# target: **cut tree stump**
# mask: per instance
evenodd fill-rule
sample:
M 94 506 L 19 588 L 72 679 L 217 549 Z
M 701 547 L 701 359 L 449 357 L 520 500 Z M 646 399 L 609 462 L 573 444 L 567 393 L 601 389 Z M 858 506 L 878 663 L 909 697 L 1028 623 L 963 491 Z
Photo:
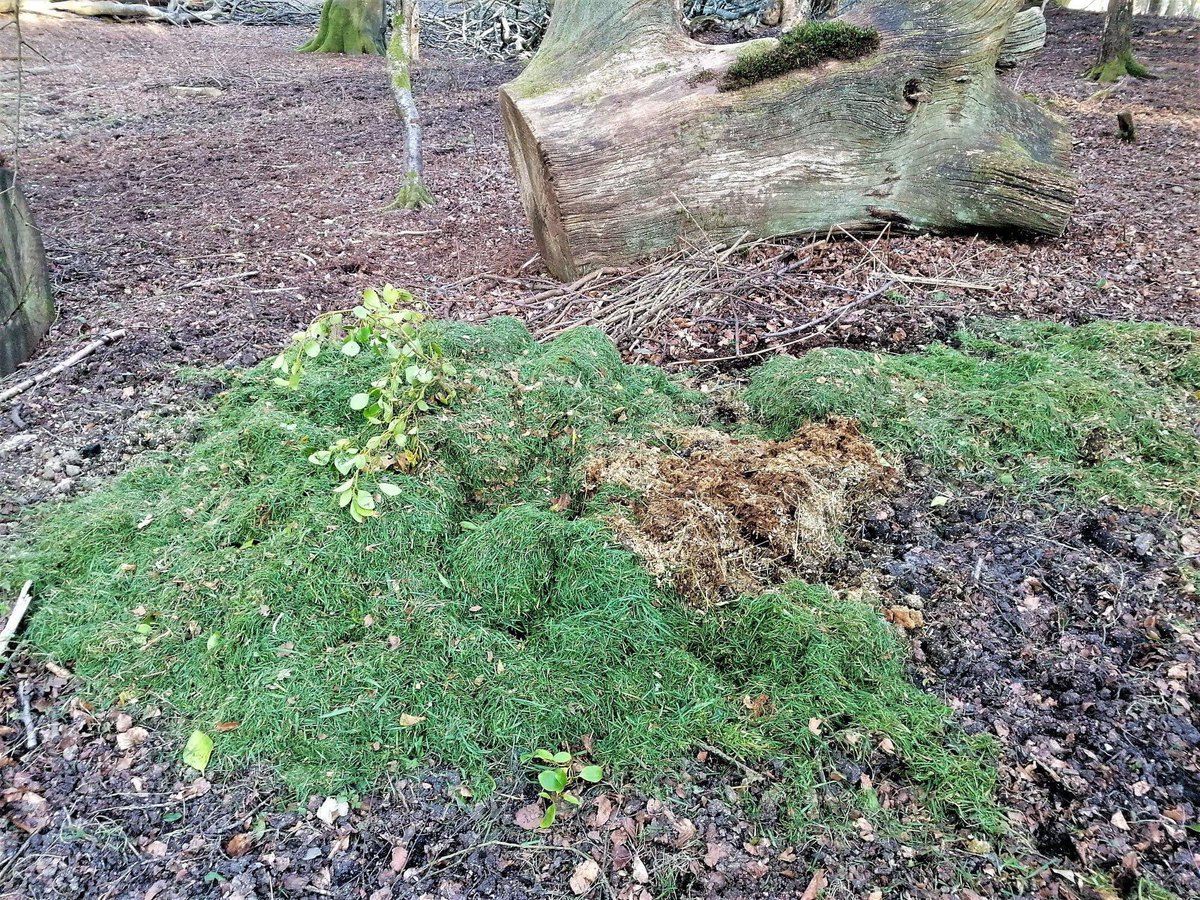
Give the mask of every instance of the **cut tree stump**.
M 829 61 L 735 90 L 719 90 L 722 76 L 741 55 L 777 46 L 773 38 L 726 46 L 703 45 L 686 36 L 675 0 L 558 0 L 542 46 L 521 75 L 500 90 L 506 133 L 522 197 L 546 264 L 558 279 L 571 280 L 597 267 L 623 264 L 693 243 L 730 243 L 740 238 L 822 232 L 838 225 L 851 231 L 1003 229 L 1059 236 L 1067 225 L 1078 187 L 1069 166 L 1070 136 L 1061 120 L 1006 88 L 997 77 L 996 65 L 1022 3 L 1009 0 L 841 0 L 841 21 L 878 31 L 880 47 L 859 59 Z
M 55 313 L 41 236 L 33 221 L 27 204 L 9 169 L 0 165 L 0 376 L 11 373 L 30 356 L 53 322 Z

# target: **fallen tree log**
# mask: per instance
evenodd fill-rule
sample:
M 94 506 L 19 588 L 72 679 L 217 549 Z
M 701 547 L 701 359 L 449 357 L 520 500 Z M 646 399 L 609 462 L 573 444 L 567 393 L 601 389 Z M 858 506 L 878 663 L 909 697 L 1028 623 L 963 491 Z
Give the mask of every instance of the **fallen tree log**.
M 833 58 L 729 91 L 728 72 L 736 64 L 740 73 L 785 50 L 775 38 L 724 46 L 703 45 L 686 36 L 675 0 L 558 0 L 542 46 L 521 75 L 500 90 L 506 134 L 521 193 L 545 262 L 555 276 L 568 281 L 587 271 L 669 251 L 688 242 L 729 243 L 742 238 L 824 231 L 834 226 L 869 232 L 887 226 L 910 230 L 1009 229 L 1052 235 L 1062 234 L 1072 210 L 1077 186 L 1069 167 L 1070 135 L 1061 121 L 1002 85 L 995 65 L 1022 2 L 1010 0 L 842 0 L 838 24 L 878 36 L 860 58 Z

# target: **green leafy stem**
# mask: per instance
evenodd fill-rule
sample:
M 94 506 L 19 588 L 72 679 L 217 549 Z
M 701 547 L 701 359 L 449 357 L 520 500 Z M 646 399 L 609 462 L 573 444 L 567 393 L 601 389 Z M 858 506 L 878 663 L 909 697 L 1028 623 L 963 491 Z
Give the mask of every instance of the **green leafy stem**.
M 457 395 L 453 380 L 459 373 L 444 357 L 441 346 L 420 334 L 427 317 L 409 293 L 389 285 L 380 290 L 365 290 L 361 303 L 350 310 L 333 311 L 319 316 L 307 329 L 294 335 L 291 345 L 276 358 L 271 368 L 282 373 L 275 384 L 297 390 L 307 361 L 318 358 L 325 349 L 334 344 L 347 358 L 369 353 L 387 362 L 385 373 L 350 398 L 349 407 L 373 427 L 367 439 L 344 437 L 308 456 L 315 466 L 332 465 L 345 480 L 333 489 L 340 506 L 347 509 L 354 521 L 361 523 L 377 515 L 380 496 L 396 497 L 401 488 L 380 479 L 381 474 L 390 470 L 406 471 L 415 467 L 427 453 L 420 429 L 421 415 L 453 403 Z

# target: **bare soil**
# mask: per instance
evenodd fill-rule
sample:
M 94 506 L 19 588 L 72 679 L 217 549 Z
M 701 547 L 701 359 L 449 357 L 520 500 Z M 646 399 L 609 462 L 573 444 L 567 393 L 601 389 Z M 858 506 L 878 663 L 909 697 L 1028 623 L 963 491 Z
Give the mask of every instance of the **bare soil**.
M 824 881 L 829 897 L 1100 897 L 1082 878 L 1107 871 L 1125 894 L 1147 875 L 1185 897 L 1200 896 L 1199 606 L 1193 579 L 1200 528 L 1144 510 L 1069 511 L 936 481 L 913 459 L 907 492 L 878 507 L 825 578 L 846 587 L 873 586 L 914 641 L 914 678 L 948 700 L 968 727 L 994 734 L 1001 749 L 1001 801 L 1011 809 L 1012 834 L 1001 848 L 960 832 L 924 846 L 905 827 L 919 808 L 882 766 L 839 774 L 852 784 L 866 773 L 899 826 L 885 835 L 858 824 L 792 845 L 779 833 L 780 803 L 768 770 L 752 773 L 706 752 L 656 800 L 607 789 L 550 834 L 526 832 L 514 823 L 536 789 L 518 780 L 479 804 L 447 773 L 401 774 L 330 824 L 315 816 L 322 799 L 286 796 L 264 769 L 209 781 L 183 776 L 171 736 L 149 712 L 137 723 L 87 708 L 68 678 L 17 655 L 1 688 L 0 898 L 563 897 L 585 853 L 602 867 L 591 897 L 811 897 Z M 45 234 L 61 315 L 42 351 L 14 380 L 45 369 L 99 333 L 123 327 L 129 335 L 0 412 L 0 533 L 14 530 L 20 508 L 81 490 L 126 466 L 142 449 L 180 445 L 215 388 L 212 379 L 179 377 L 180 368 L 249 367 L 277 350 L 295 326 L 384 280 L 422 290 L 491 272 L 439 312 L 467 317 L 526 312 L 537 256 L 508 168 L 495 96 L 513 66 L 429 58 L 415 84 L 428 121 L 429 179 L 440 205 L 419 215 L 384 211 L 400 172 L 400 134 L 379 60 L 295 55 L 302 30 L 131 26 L 82 21 L 29 21 L 20 174 Z M 1161 79 L 1121 84 L 1105 97 L 1077 77 L 1094 54 L 1099 18 L 1052 12 L 1050 45 L 1035 65 L 1007 77 L 1071 119 L 1083 192 L 1071 230 L 1061 241 L 932 236 L 834 241 L 798 273 L 788 296 L 729 306 L 701 320 L 685 309 L 627 350 L 656 362 L 752 352 L 768 343 L 758 335 L 805 321 L 844 301 L 829 285 L 860 293 L 899 279 L 896 291 L 848 314 L 812 342 L 895 351 L 940 338 L 975 313 L 1079 321 L 1102 316 L 1200 325 L 1200 71 L 1200 25 L 1184 20 L 1138 19 L 1137 52 Z M 27 750 L 16 680 L 29 682 L 37 747 Z M 1116 137 L 1116 112 L 1132 110 L 1141 136 L 1131 145 Z M 828 802 L 853 803 L 831 778 Z

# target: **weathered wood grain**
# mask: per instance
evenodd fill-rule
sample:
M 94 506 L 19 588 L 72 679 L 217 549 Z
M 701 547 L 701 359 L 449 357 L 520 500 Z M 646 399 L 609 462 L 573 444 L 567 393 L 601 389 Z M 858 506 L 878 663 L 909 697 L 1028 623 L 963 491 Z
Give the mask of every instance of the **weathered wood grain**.
M 1021 0 L 842 0 L 843 19 L 880 31 L 883 46 L 871 56 L 848 62 L 833 62 L 736 91 L 718 92 L 718 78 L 748 45 L 710 46 L 693 41 L 684 33 L 676 0 L 558 0 L 543 46 L 519 78 L 502 88 L 501 102 L 510 149 L 523 199 L 548 267 L 560 278 L 670 250 L 687 241 L 718 241 L 820 231 L 839 225 L 851 230 L 877 230 L 886 224 L 912 230 L 999 228 L 1054 235 L 1064 231 L 1077 190 L 1069 165 L 1070 137 L 1061 120 L 1008 90 L 997 78 L 996 64 Z

